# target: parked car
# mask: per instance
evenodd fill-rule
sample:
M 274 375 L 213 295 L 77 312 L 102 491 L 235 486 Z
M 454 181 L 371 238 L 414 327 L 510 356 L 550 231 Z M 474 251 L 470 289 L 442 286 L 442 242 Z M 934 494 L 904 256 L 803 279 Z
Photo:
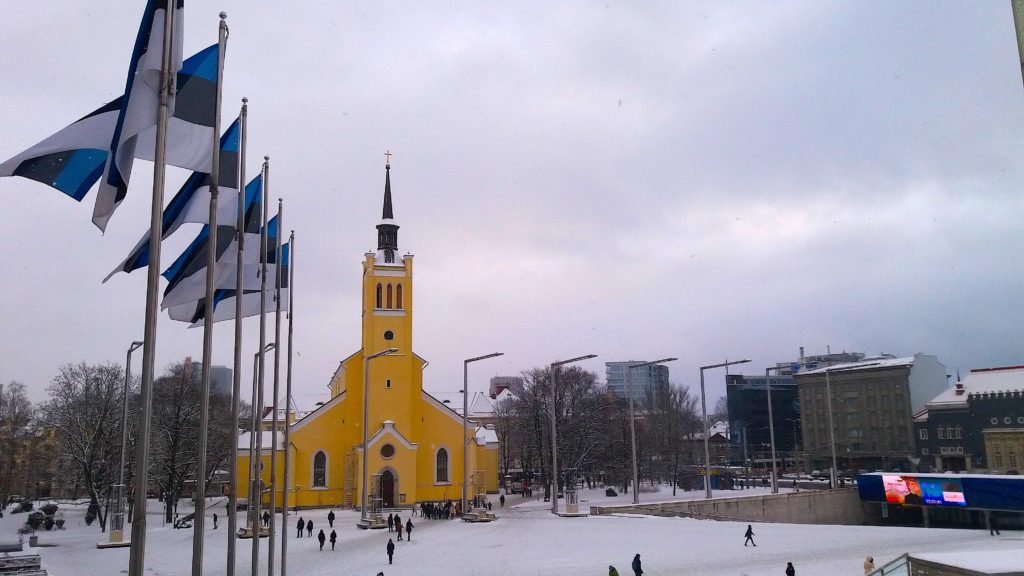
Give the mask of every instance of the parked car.
M 811 479 L 816 479 L 814 480 L 823 479 L 826 477 L 821 471 L 822 470 L 813 470 L 810 475 Z

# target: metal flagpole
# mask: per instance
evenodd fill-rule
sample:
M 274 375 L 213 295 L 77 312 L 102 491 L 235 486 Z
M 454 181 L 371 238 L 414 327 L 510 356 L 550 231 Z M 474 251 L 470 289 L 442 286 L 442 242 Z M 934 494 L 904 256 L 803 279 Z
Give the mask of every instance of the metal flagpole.
M 223 75 L 224 54 L 228 32 L 225 12 L 220 12 L 217 82 L 213 135 L 214 143 L 209 181 L 210 201 L 208 226 L 211 233 L 208 238 L 206 270 L 206 311 L 204 318 L 203 358 L 201 380 L 199 432 L 195 478 L 192 568 L 192 576 L 201 576 L 203 569 L 203 554 L 205 514 L 206 462 L 208 436 L 210 380 L 212 357 L 213 328 L 212 324 L 215 281 L 217 235 L 217 211 L 220 162 L 220 150 L 221 90 Z
M 134 486 L 134 512 L 129 560 L 129 576 L 144 576 L 146 523 L 146 503 L 148 479 L 149 449 L 155 358 L 156 330 L 157 325 L 163 202 L 166 162 L 166 135 L 170 98 L 175 85 L 171 70 L 176 2 L 167 2 L 165 12 L 163 53 L 161 66 L 159 104 L 156 132 L 151 213 L 143 353 L 140 393 L 140 408 L 136 454 L 136 470 Z
M 259 361 L 257 376 L 258 399 L 256 408 L 254 435 L 259 433 L 259 438 L 255 442 L 255 452 L 253 462 L 253 491 L 255 495 L 253 507 L 253 517 L 255 530 L 253 534 L 252 551 L 252 576 L 258 576 L 260 521 L 259 513 L 261 505 L 262 430 L 263 394 L 266 341 L 266 276 L 267 268 L 266 256 L 268 240 L 267 227 L 267 205 L 269 182 L 269 156 L 265 156 L 263 165 L 262 200 L 262 218 L 263 222 L 261 235 L 260 262 L 261 289 L 260 304 L 260 347 L 258 355 Z M 272 449 L 274 443 L 272 431 Z
M 288 419 L 292 409 L 292 367 L 293 333 L 294 263 L 295 250 L 294 243 L 295 235 L 292 230 L 289 241 L 289 276 L 288 287 L 289 293 L 288 318 L 288 341 L 286 387 L 286 402 L 284 444 L 284 485 L 282 507 L 284 513 L 282 523 L 283 527 L 281 539 L 281 576 L 286 576 L 288 528 L 287 524 L 288 502 L 288 492 L 291 482 L 290 459 L 289 453 L 290 447 L 290 423 Z
M 270 514 L 268 552 L 268 576 L 274 576 L 274 560 L 277 506 L 277 463 L 276 438 L 279 422 L 279 414 L 280 354 L 281 348 L 275 345 L 275 364 L 273 380 L 273 411 L 272 426 L 274 441 L 271 451 L 270 502 Z M 278 221 L 278 232 L 275 250 L 275 297 L 276 301 L 275 320 L 275 343 L 280 341 L 281 325 L 281 265 L 283 230 L 283 203 L 280 197 L 277 217 Z
M 240 145 L 237 210 L 236 237 L 237 246 L 235 316 L 235 338 L 232 401 L 232 443 L 230 457 L 230 488 L 228 510 L 227 576 L 234 576 L 237 538 L 237 498 L 238 476 L 237 471 L 238 425 L 240 409 L 241 356 L 242 338 L 241 310 L 243 245 L 245 216 L 244 211 L 244 203 L 246 183 L 245 176 L 246 127 L 247 119 L 247 98 L 243 98 L 240 116 Z

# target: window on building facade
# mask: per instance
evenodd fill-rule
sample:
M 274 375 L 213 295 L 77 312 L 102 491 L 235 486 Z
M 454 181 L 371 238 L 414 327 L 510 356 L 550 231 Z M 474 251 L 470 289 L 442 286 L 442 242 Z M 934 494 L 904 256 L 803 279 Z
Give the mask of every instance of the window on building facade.
M 925 456 L 929 455 L 929 449 L 927 448 L 922 448 L 921 450 L 921 454 Z
M 314 457 L 313 466 L 313 487 L 326 487 L 326 454 L 322 451 L 318 451 Z
M 937 429 L 939 439 L 945 439 L 946 437 L 946 429 L 941 427 Z
M 961 426 L 957 425 L 954 429 L 954 438 L 957 439 L 961 439 L 962 437 L 962 430 Z
M 924 440 L 928 440 L 928 430 L 923 428 L 919 430 L 919 439 Z
M 382 307 L 382 286 L 379 282 L 376 286 L 376 308 L 379 309 Z
M 998 452 L 994 454 L 993 461 L 995 467 L 1002 467 L 1003 465 L 1003 459 L 1001 453 Z
M 393 309 L 393 288 L 391 284 L 388 284 L 386 291 L 386 304 L 388 309 Z
M 1010 468 L 1017 468 L 1018 462 L 1016 453 L 1011 452 L 1008 456 L 1008 463 Z
M 438 450 L 436 458 L 436 482 L 440 483 L 449 481 L 448 470 L 448 453 L 446 449 L 442 448 Z
M 396 285 L 396 308 L 403 309 L 403 288 L 401 284 Z

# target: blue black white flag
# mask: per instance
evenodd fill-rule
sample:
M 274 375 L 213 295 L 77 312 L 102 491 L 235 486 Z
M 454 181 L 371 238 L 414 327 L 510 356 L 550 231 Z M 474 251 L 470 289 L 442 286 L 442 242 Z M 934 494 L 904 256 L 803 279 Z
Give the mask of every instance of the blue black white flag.
M 145 9 L 130 62 L 122 104 L 109 146 L 109 154 L 94 208 L 93 221 L 96 226 L 103 230 L 117 206 L 122 202 L 126 194 L 138 138 L 143 131 L 156 126 L 161 89 L 160 82 L 164 46 L 169 40 L 170 50 L 171 74 L 175 76 L 182 66 L 183 13 L 184 0 L 149 0 Z M 169 12 L 175 16 L 172 24 L 173 38 L 165 39 L 165 22 Z M 173 113 L 174 103 L 171 97 L 168 110 Z M 172 5 L 178 9 L 171 11 Z
M 168 314 L 171 319 L 190 323 L 190 328 L 202 327 L 206 312 L 206 298 L 168 308 Z M 215 291 L 212 322 L 218 322 L 235 319 L 235 306 L 236 292 L 235 288 L 219 288 Z M 260 314 L 261 291 L 258 284 L 253 288 L 243 288 L 241 317 L 250 317 Z M 282 284 L 280 297 L 282 309 L 287 311 L 290 301 L 289 273 L 290 251 L 290 243 L 285 243 L 282 247 Z M 265 312 L 275 312 L 277 305 L 277 290 L 271 283 L 272 271 L 268 269 L 268 285 L 266 291 Z
M 0 176 L 20 176 L 32 179 L 57 189 L 78 201 L 82 200 L 102 176 L 108 156 L 108 151 L 124 101 L 122 96 L 101 107 L 21 153 L 0 164 Z M 217 49 L 216 44 L 187 59 L 177 78 L 178 104 L 175 115 L 168 120 L 167 164 L 209 173 L 212 157 L 213 117 L 215 110 L 216 75 L 208 79 L 210 62 L 216 65 Z M 135 151 L 137 157 L 149 160 L 154 159 L 155 126 L 140 133 Z M 225 186 L 223 169 L 221 187 Z
M 210 175 L 206 173 L 194 172 L 185 183 L 163 211 L 162 239 L 166 239 L 184 223 L 208 223 L 209 217 L 210 189 Z M 220 165 L 217 224 L 233 226 L 237 225 L 239 144 L 239 129 L 240 123 L 237 119 L 220 138 Z M 149 243 L 149 232 L 147 231 L 126 259 L 105 278 L 104 283 L 119 271 L 129 272 L 148 265 Z M 258 194 L 261 186 L 261 175 L 246 188 L 254 187 L 252 194 Z
M 210 239 L 209 226 L 205 226 L 199 235 L 173 264 L 162 275 L 169 281 L 161 305 L 164 309 L 202 299 L 206 296 L 206 246 Z M 237 285 L 237 245 L 234 239 L 234 227 L 218 227 L 219 231 L 216 240 L 216 262 L 214 274 L 214 289 L 233 288 Z M 259 248 L 243 251 L 243 290 L 254 289 L 259 290 L 261 286 L 259 252 Z M 274 267 L 277 241 L 278 221 L 277 216 L 268 222 L 268 259 L 267 286 L 273 286 L 276 279 Z M 259 234 L 246 234 L 245 245 L 259 247 Z

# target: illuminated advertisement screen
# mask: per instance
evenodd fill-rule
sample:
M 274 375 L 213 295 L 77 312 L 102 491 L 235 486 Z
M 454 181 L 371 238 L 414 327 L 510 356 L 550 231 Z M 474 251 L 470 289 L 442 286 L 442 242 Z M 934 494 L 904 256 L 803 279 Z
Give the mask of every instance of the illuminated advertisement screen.
M 906 505 L 961 506 L 966 506 L 966 501 L 960 479 L 920 478 L 911 476 L 883 475 L 882 479 L 887 503 Z
M 919 478 L 919 482 L 921 487 L 922 497 L 924 504 L 946 506 L 966 506 L 966 501 L 962 485 L 960 479 L 924 478 Z

